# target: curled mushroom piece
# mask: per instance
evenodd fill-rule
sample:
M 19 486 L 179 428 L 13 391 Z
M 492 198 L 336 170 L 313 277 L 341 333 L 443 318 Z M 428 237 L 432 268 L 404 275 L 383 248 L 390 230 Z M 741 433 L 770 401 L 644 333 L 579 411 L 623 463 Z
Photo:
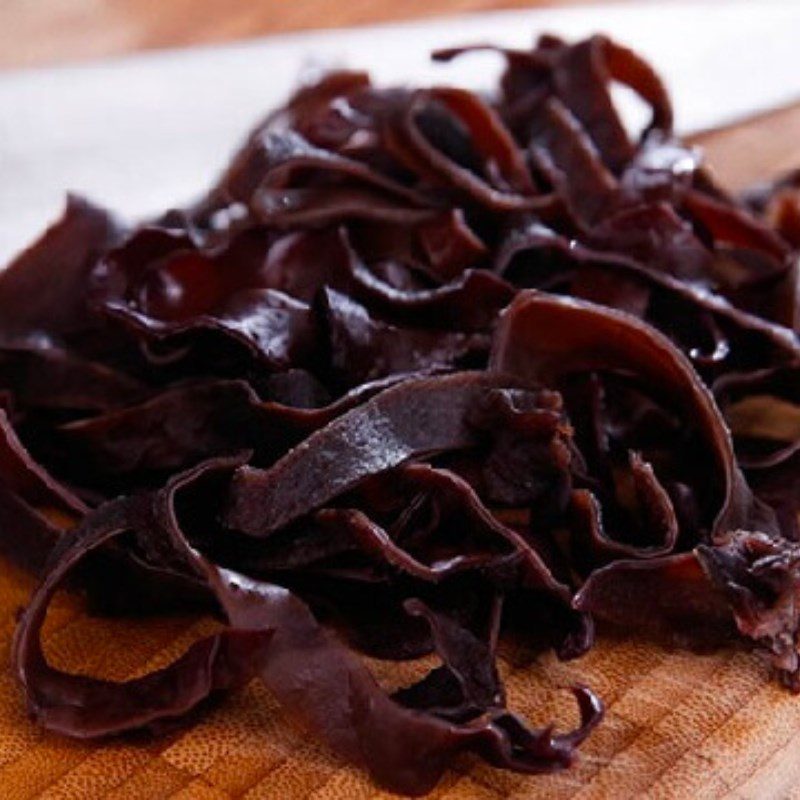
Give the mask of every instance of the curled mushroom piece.
M 710 532 L 727 530 L 747 524 L 753 511 L 753 498 L 735 461 L 730 434 L 710 393 L 686 359 L 663 335 L 632 317 L 585 302 L 531 292 L 520 293 L 504 314 L 495 339 L 490 367 L 502 373 L 516 374 L 552 385 L 560 376 L 574 372 L 626 372 L 659 398 L 661 404 L 673 407 L 688 424 L 696 427 L 697 445 L 696 457 L 704 460 L 710 470 L 708 481 L 715 513 Z
M 445 666 L 393 698 L 384 692 L 356 657 L 318 624 L 308 607 L 288 589 L 215 565 L 187 537 L 179 521 L 178 505 L 180 493 L 203 494 L 205 505 L 217 485 L 216 476 L 236 467 L 236 459 L 217 459 L 173 478 L 162 491 L 106 503 L 53 552 L 53 566 L 23 614 L 14 644 L 14 660 L 19 679 L 27 690 L 30 713 L 50 729 L 81 738 L 92 738 L 142 728 L 156 729 L 203 703 L 214 693 L 236 686 L 257 675 L 269 686 L 289 711 L 344 756 L 368 769 L 378 780 L 399 793 L 422 794 L 433 786 L 449 760 L 459 751 L 474 751 L 496 765 L 528 772 L 552 771 L 570 765 L 574 748 L 600 720 L 603 707 L 587 688 L 574 688 L 581 716 L 580 726 L 568 734 L 554 734 L 551 728 L 531 729 L 522 720 L 506 711 L 491 652 L 463 627 L 428 609 L 419 601 L 408 601 L 408 612 L 428 619 Z M 38 638 L 49 602 L 65 575 L 93 552 L 126 533 L 133 535 L 136 547 L 145 554 L 144 567 L 187 574 L 212 596 L 228 628 L 193 645 L 171 665 L 143 677 L 120 683 L 67 674 L 47 664 Z M 447 691 L 437 685 L 441 674 L 459 683 L 465 696 L 456 710 L 446 704 Z M 435 705 L 426 709 L 425 696 L 433 698 Z
M 532 727 L 508 705 L 502 681 L 503 639 L 515 635 L 564 659 L 582 656 L 609 624 L 705 649 L 738 638 L 763 652 L 788 687 L 800 691 L 800 621 L 794 605 L 800 588 L 800 271 L 797 172 L 735 199 L 712 182 L 699 151 L 673 134 L 671 101 L 654 70 L 632 51 L 600 35 L 573 44 L 545 35 L 528 50 L 470 47 L 435 53 L 442 62 L 468 51 L 495 50 L 506 60 L 497 88 L 482 95 L 455 86 L 379 87 L 361 72 L 335 71 L 302 88 L 257 126 L 204 197 L 135 226 L 88 202 L 72 196 L 62 218 L 0 274 L 0 551 L 42 577 L 15 633 L 12 662 L 34 720 L 48 729 L 81 739 L 167 729 L 195 718 L 213 697 L 259 678 L 293 718 L 385 788 L 412 796 L 431 790 L 461 752 L 500 768 L 531 774 L 566 769 L 604 712 L 590 688 L 573 686 L 580 719 L 572 731 Z M 165 668 L 123 684 L 61 671 L 46 662 L 40 631 L 55 591 L 83 589 L 94 613 L 161 614 L 176 608 L 213 613 L 221 627 Z M 421 680 L 389 690 L 378 683 L 360 654 L 392 661 L 431 657 Z M 652 112 L 644 131 L 630 132 L 614 103 L 618 83 L 634 91 Z

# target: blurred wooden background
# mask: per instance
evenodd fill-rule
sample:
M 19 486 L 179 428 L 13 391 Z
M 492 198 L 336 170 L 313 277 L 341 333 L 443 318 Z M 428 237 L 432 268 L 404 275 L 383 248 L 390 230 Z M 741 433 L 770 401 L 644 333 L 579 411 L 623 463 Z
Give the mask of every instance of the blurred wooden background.
M 273 33 L 321 28 L 331 28 L 495 9 L 578 4 L 567 0 L 0 0 L 0 68 L 64 63 L 148 49 L 228 41 Z

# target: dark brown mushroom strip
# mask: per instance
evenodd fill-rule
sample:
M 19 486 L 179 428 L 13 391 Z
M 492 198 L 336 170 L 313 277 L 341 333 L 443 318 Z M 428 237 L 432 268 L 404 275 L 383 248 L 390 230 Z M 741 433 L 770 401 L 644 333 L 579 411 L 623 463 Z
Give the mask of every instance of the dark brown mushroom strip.
M 147 395 L 148 389 L 142 382 L 120 370 L 95 361 L 89 361 L 62 349 L 48 347 L 44 348 L 0 348 L 0 387 L 12 391 L 16 400 L 26 407 L 102 412 L 134 402 Z
M 20 344 L 44 346 L 67 337 L 79 337 L 95 325 L 86 311 L 90 278 L 98 258 L 121 238 L 123 231 L 121 224 L 109 212 L 74 195 L 69 195 L 63 217 L 48 229 L 41 238 L 22 253 L 0 273 L 0 306 L 2 310 L 2 330 L 1 345 Z
M 0 408 L 0 482 L 25 499 L 31 505 L 58 510 L 64 513 L 82 515 L 86 510 L 84 503 L 65 487 L 51 476 L 43 466 L 37 462 L 21 443 L 5 411 Z
M 457 451 L 476 445 L 476 433 L 469 424 L 469 415 L 492 389 L 517 385 L 501 375 L 489 375 L 474 372 L 409 380 L 389 389 L 343 415 L 309 437 L 267 471 L 244 467 L 237 470 L 231 489 L 231 503 L 224 520 L 232 529 L 263 537 L 304 515 L 321 507 L 370 476 L 398 466 L 412 458 L 428 457 L 443 451 Z
M 487 335 L 420 329 L 399 328 L 373 319 L 364 307 L 347 296 L 330 289 L 322 289 L 320 296 L 320 306 L 329 343 L 330 370 L 335 380 L 349 387 L 380 379 L 395 374 L 437 369 L 456 368 L 483 360 L 488 352 L 489 340 Z
M 798 610 L 795 602 L 800 564 L 800 546 L 795 542 L 790 542 L 747 531 L 732 531 L 713 547 L 701 545 L 697 551 L 697 558 L 718 587 L 723 590 L 733 610 L 737 626 L 742 634 L 751 638 L 769 652 L 771 661 L 783 680 L 796 691 L 800 688 L 800 656 L 797 649 Z
M 713 585 L 694 552 L 646 560 L 619 560 L 594 572 L 573 600 L 578 609 L 597 614 L 621 626 L 643 628 L 661 637 L 708 648 L 729 640 L 734 635 L 730 607 L 722 587 Z

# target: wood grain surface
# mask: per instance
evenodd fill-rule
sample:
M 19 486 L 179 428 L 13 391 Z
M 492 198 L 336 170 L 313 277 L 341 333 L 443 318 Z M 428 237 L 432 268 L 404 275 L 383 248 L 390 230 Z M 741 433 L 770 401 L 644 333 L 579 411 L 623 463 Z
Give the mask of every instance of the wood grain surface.
M 500 662 L 512 707 L 541 723 L 555 717 L 565 726 L 574 720 L 564 687 L 577 680 L 591 685 L 608 703 L 607 719 L 584 746 L 574 769 L 552 776 L 528 777 L 498 772 L 472 761 L 462 761 L 431 796 L 437 800 L 612 799 L 626 798 L 776 800 L 800 797 L 800 701 L 772 683 L 759 659 L 743 651 L 728 650 L 708 656 L 669 650 L 636 638 L 618 639 L 607 633 L 590 655 L 568 664 L 507 647 Z M 34 579 L 0 560 L 0 799 L 44 798 L 69 800 L 163 798 L 365 800 L 385 797 L 362 774 L 339 763 L 328 751 L 286 724 L 275 702 L 257 682 L 225 701 L 192 728 L 155 742 L 84 744 L 71 742 L 36 729 L 25 717 L 21 695 L 7 667 L 15 610 L 26 601 Z M 223 38 L 310 25 L 339 24 L 447 10 L 485 8 L 515 3 L 472 0 L 334 5 L 327 1 L 265 4 L 260 13 L 246 0 L 228 0 L 231 19 L 218 30 L 194 18 L 197 9 L 222 9 L 212 0 L 165 3 L 122 0 L 112 5 L 80 0 L 49 20 L 57 35 L 41 19 L 54 4 L 40 0 L 5 0 L 0 15 L 0 62 L 17 64 L 62 60 L 141 47 Z M 59 667 L 123 680 L 169 662 L 207 629 L 208 620 L 180 618 L 139 622 L 90 619 L 83 613 L 81 599 L 61 594 L 51 609 L 44 635 L 48 657 Z M 710 131 L 694 138 L 706 148 L 719 176 L 734 188 L 800 162 L 800 109 L 791 107 L 723 131 Z M 43 34 L 36 46 L 15 43 L 7 20 L 15 19 L 18 32 Z M 379 676 L 396 683 L 413 667 L 376 665 Z

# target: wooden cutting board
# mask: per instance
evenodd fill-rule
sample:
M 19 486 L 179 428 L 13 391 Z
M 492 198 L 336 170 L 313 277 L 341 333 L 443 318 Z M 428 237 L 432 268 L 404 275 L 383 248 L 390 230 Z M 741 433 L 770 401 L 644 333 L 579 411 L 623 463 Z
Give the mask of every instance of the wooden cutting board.
M 506 798 L 647 798 L 780 800 L 800 796 L 800 700 L 777 686 L 757 658 L 743 651 L 728 650 L 707 656 L 668 650 L 634 637 L 627 640 L 605 636 L 589 655 L 568 665 L 509 648 L 500 660 L 511 707 L 542 723 L 554 717 L 567 726 L 574 713 L 562 688 L 577 680 L 591 685 L 608 703 L 607 719 L 582 748 L 579 761 L 572 770 L 552 776 L 521 776 L 497 771 L 472 761 L 462 761 L 430 797 L 475 800 Z M 238 798 L 345 800 L 390 797 L 376 789 L 364 775 L 343 765 L 324 748 L 285 724 L 277 704 L 257 682 L 225 701 L 192 728 L 163 740 L 147 743 L 80 744 L 45 733 L 27 722 L 20 693 L 6 666 L 15 610 L 26 601 L 34 579 L 10 564 L 0 562 L 0 799 L 47 798 L 54 800 L 193 798 L 215 800 Z M 57 666 L 120 680 L 169 663 L 210 625 L 207 620 L 184 618 L 138 622 L 88 619 L 78 598 L 61 595 L 52 606 L 44 637 L 48 656 Z M 726 184 L 736 186 L 800 162 L 800 106 L 730 129 L 700 136 Z M 378 673 L 388 681 L 401 680 L 408 667 L 378 666 Z

